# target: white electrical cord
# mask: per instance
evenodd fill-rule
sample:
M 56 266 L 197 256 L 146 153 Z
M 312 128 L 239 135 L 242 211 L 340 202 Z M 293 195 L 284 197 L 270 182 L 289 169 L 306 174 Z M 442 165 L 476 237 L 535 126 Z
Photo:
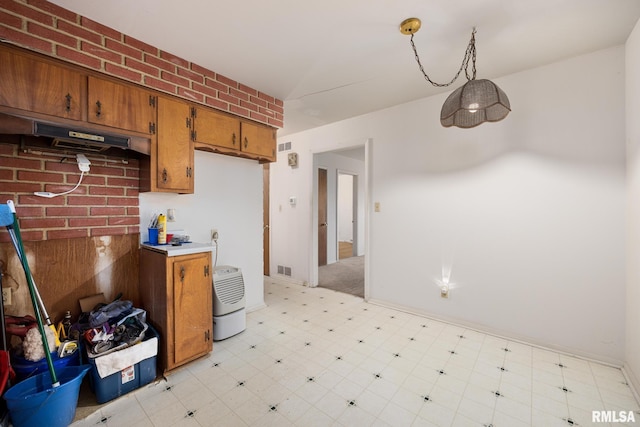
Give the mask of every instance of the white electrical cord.
M 212 239 L 212 243 L 214 243 L 215 247 L 215 255 L 213 265 L 214 272 L 217 264 L 218 252 L 218 239 Z
M 91 162 L 87 159 L 85 155 L 81 154 L 76 154 L 78 167 L 81 172 L 81 175 L 77 184 L 72 189 L 62 193 L 40 192 L 34 192 L 34 195 L 47 198 L 51 198 L 68 194 L 76 190 L 79 186 L 82 181 L 85 172 L 89 172 Z
M 34 195 L 40 197 L 51 198 L 68 194 L 76 190 L 79 186 L 82 181 L 85 172 L 83 171 L 82 170 L 80 178 L 77 184 L 72 189 L 62 193 L 40 192 L 34 192 Z

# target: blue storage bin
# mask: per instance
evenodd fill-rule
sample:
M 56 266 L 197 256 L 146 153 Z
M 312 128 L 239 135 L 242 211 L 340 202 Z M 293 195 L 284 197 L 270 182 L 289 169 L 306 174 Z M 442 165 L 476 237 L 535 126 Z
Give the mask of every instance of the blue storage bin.
M 46 358 L 41 359 L 40 361 L 34 362 L 28 360 L 22 357 L 11 354 L 11 365 L 16 375 L 16 380 L 21 381 L 44 372 L 48 372 L 48 364 Z M 80 351 L 78 350 L 71 355 L 61 358 L 59 357 L 57 351 L 51 352 L 51 357 L 55 370 L 57 370 L 67 366 L 79 366 L 79 357 Z
M 96 358 L 87 357 L 88 362 L 91 366 L 89 378 L 90 380 L 90 385 L 96 396 L 97 402 L 101 404 L 114 399 L 137 389 L 155 380 L 156 376 L 156 372 L 157 346 L 156 349 L 156 355 L 145 359 L 131 366 L 103 378 L 101 378 L 96 365 Z M 149 325 L 142 342 L 155 338 L 159 340 L 158 333 Z M 108 355 L 99 357 L 108 357 Z

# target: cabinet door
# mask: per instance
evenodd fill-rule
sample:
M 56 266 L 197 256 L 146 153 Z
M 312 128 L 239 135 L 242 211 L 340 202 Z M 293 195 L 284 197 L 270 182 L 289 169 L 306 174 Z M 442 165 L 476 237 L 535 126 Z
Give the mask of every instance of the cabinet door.
M 157 186 L 159 190 L 164 190 L 185 193 L 193 193 L 194 188 L 193 165 L 193 149 L 190 137 L 190 106 L 185 102 L 169 98 L 160 97 L 158 101 L 157 157 L 156 161 L 157 167 Z
M 276 139 L 276 130 L 269 127 L 249 122 L 242 122 L 242 132 L 241 151 L 254 154 L 263 158 L 271 160 L 275 160 Z
M 83 77 L 80 73 L 20 54 L 5 50 L 0 50 L 0 105 L 6 106 L 22 110 L 77 120 L 82 119 L 81 100 L 81 93 Z
M 174 355 L 174 363 L 177 365 L 210 352 L 212 348 L 212 329 L 213 325 L 212 310 L 212 279 L 210 271 L 210 254 L 206 253 L 193 257 L 179 257 L 174 260 L 174 275 L 173 279 L 174 285 L 174 338 L 175 342 Z
M 240 121 L 236 118 L 210 110 L 194 107 L 194 121 L 193 138 L 194 142 L 204 143 L 210 145 L 240 150 Z
M 156 97 L 150 92 L 132 85 L 120 84 L 111 81 L 89 76 L 88 81 L 88 121 L 94 123 L 147 134 L 155 134 L 156 112 Z

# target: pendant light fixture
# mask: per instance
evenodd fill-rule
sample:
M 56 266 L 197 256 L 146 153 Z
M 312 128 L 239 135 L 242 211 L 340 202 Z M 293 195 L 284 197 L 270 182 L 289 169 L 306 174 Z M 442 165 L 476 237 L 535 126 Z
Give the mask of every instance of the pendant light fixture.
M 454 83 L 464 69 L 467 80 L 465 84 L 451 93 L 442 107 L 440 120 L 443 127 L 455 126 L 462 128 L 471 128 L 486 122 L 494 122 L 504 119 L 511 110 L 509 100 L 505 93 L 494 83 L 489 80 L 483 79 L 476 80 L 476 65 L 475 28 L 474 28 L 460 68 L 451 81 L 447 83 L 436 83 L 425 72 L 418 55 L 413 39 L 415 33 L 421 28 L 421 21 L 417 18 L 408 18 L 401 23 L 400 30 L 403 34 L 412 36 L 410 42 L 420 70 L 427 81 L 436 87 L 447 87 Z M 471 75 L 469 71 L 469 61 L 471 61 Z

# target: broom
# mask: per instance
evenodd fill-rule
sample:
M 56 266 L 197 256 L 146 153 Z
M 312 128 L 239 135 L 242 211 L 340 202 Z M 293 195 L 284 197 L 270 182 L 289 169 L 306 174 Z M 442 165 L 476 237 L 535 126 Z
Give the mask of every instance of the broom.
M 28 285 L 32 304 L 45 351 L 44 351 L 52 382 L 53 387 L 60 387 L 55 371 L 49 348 L 48 341 L 45 332 L 37 297 L 37 292 L 24 250 L 15 208 L 13 201 L 9 200 L 5 207 L 0 205 L 0 215 L 0 225 L 5 225 L 12 239 L 16 251 L 23 267 Z

